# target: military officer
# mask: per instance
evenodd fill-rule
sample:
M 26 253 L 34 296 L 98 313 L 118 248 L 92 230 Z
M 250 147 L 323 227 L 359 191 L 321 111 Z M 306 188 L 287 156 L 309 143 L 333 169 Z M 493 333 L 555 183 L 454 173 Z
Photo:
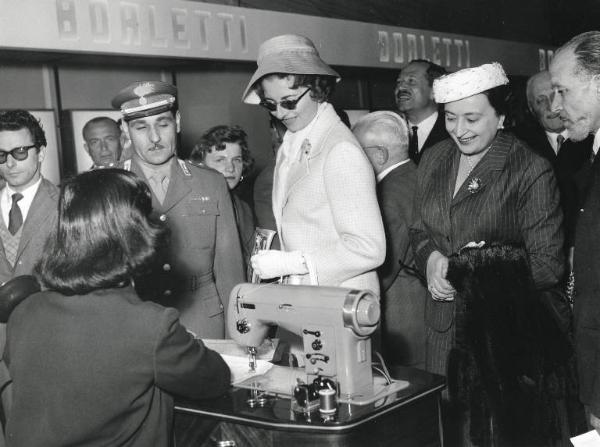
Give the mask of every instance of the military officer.
M 128 86 L 119 92 L 112 102 L 113 107 L 121 110 L 123 117 L 123 129 L 132 145 L 132 158 L 123 162 L 122 167 L 135 173 L 147 181 L 153 195 L 153 209 L 157 218 L 170 228 L 170 238 L 164 245 L 161 256 L 148 275 L 136 279 L 136 288 L 140 296 L 179 309 L 183 325 L 202 338 L 223 338 L 225 334 L 224 314 L 232 287 L 244 280 L 241 249 L 230 196 L 224 177 L 219 173 L 208 168 L 195 166 L 176 157 L 177 135 L 180 130 L 180 114 L 177 107 L 177 89 L 173 85 L 158 81 L 139 81 Z

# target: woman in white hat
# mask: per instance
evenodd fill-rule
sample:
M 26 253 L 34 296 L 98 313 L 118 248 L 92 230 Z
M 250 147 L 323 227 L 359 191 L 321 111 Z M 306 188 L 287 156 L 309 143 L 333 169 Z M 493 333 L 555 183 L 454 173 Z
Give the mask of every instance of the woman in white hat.
M 417 267 L 425 274 L 430 295 L 426 304 L 426 367 L 429 371 L 446 375 L 450 350 L 455 346 L 455 317 L 461 301 L 455 305 L 455 290 L 447 278 L 449 256 L 458 252 L 464 247 L 511 243 L 524 248 L 536 290 L 547 289 L 557 284 L 563 272 L 561 214 L 556 183 L 551 165 L 533 152 L 511 134 L 502 129 L 507 110 L 508 80 L 500 64 L 494 63 L 466 69 L 435 79 L 433 87 L 435 102 L 444 104 L 446 128 L 451 137 L 426 152 L 419 166 L 415 203 L 415 220 L 410 231 Z M 460 445 L 470 445 L 463 438 Z
M 282 35 L 270 39 L 262 44 L 259 50 L 258 67 L 243 95 L 243 101 L 250 104 L 260 104 L 288 128 L 277 156 L 273 190 L 273 209 L 283 250 L 265 250 L 252 257 L 251 262 L 254 271 L 264 279 L 284 276 L 288 283 L 337 286 L 367 289 L 379 293 L 379 284 L 375 270 L 383 261 L 385 254 L 385 237 L 376 195 L 374 174 L 371 165 L 349 129 L 343 124 L 331 105 L 327 102 L 340 76 L 321 59 L 313 43 L 305 37 L 296 35 Z

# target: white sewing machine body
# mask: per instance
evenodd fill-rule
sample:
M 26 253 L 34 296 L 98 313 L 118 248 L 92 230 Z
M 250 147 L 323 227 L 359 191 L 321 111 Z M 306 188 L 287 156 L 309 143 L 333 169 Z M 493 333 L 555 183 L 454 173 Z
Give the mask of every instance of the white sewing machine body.
M 305 370 L 308 383 L 318 376 L 330 378 L 338 383 L 340 396 L 359 399 L 375 395 L 371 359 L 371 341 L 369 337 L 375 330 L 380 316 L 379 298 L 370 291 L 327 287 L 269 284 L 254 284 L 244 283 L 236 286 L 231 292 L 227 319 L 229 334 L 238 344 L 248 347 L 258 347 L 264 340 L 271 326 L 277 325 L 301 337 L 303 341 Z

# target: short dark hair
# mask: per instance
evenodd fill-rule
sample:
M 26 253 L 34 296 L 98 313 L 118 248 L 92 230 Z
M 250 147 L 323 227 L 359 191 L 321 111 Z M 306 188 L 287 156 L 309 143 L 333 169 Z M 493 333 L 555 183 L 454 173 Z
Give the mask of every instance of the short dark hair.
M 120 132 L 120 124 L 112 118 L 105 116 L 99 116 L 93 118 L 86 122 L 82 129 L 82 135 L 85 140 L 86 138 L 86 133 L 90 127 L 96 124 L 103 123 L 108 123 L 115 126 Z
M 246 175 L 253 167 L 254 161 L 248 148 L 246 132 L 239 126 L 218 125 L 210 129 L 202 135 L 199 141 L 194 147 L 190 155 L 190 159 L 196 163 L 204 163 L 206 155 L 214 150 L 225 150 L 225 143 L 236 143 L 240 146 L 242 155 L 243 167 L 242 175 Z
M 429 85 L 432 86 L 434 80 L 442 76 L 447 74 L 447 70 L 443 67 L 439 65 L 425 59 L 412 59 L 407 66 L 413 63 L 421 63 L 427 65 L 426 74 L 428 81 Z
M 492 88 L 483 92 L 482 93 L 488 97 L 488 100 L 498 115 L 503 115 L 507 116 L 510 111 L 510 103 L 512 94 L 509 85 L 501 85 Z
M 582 33 L 574 37 L 558 49 L 555 54 L 566 49 L 572 49 L 576 57 L 580 69 L 578 72 L 584 71 L 587 75 L 596 75 L 600 74 L 600 31 L 590 31 L 588 32 Z
M 151 194 L 147 185 L 133 173 L 118 169 L 104 169 L 89 171 L 67 180 L 61 186 L 58 208 L 58 224 L 47 240 L 43 255 L 34 270 L 44 286 L 66 295 L 85 294 L 95 290 L 122 286 L 130 283 L 133 278 L 145 272 L 155 259 L 156 247 L 164 242 L 165 229 L 149 219 L 152 208 Z
M 30 133 L 34 144 L 38 150 L 42 147 L 47 145 L 46 137 L 39 120 L 26 110 L 10 110 L 0 113 L 0 131 L 17 131 L 23 129 L 27 129 Z
M 271 73 L 260 78 L 254 85 L 256 92 L 261 99 L 264 99 L 264 91 L 262 87 L 262 80 L 272 76 L 282 79 L 289 76 L 294 78 L 294 82 L 290 89 L 296 89 L 301 86 L 310 88 L 310 96 L 319 103 L 328 101 L 334 91 L 337 80 L 335 76 L 321 75 L 299 74 Z

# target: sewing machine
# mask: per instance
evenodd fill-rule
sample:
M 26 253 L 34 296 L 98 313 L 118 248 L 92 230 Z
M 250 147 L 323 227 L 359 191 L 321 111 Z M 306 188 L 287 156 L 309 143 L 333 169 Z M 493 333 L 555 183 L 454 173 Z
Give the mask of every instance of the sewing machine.
M 253 367 L 255 349 L 264 341 L 271 325 L 276 325 L 300 336 L 303 344 L 306 379 L 311 382 L 315 377 L 330 378 L 339 385 L 339 395 L 355 400 L 368 399 L 375 394 L 372 370 L 370 334 L 374 332 L 380 317 L 380 307 L 378 297 L 368 290 L 357 290 L 329 287 L 244 283 L 236 286 L 231 292 L 227 319 L 229 334 L 238 344 L 248 347 L 250 354 L 250 367 Z

